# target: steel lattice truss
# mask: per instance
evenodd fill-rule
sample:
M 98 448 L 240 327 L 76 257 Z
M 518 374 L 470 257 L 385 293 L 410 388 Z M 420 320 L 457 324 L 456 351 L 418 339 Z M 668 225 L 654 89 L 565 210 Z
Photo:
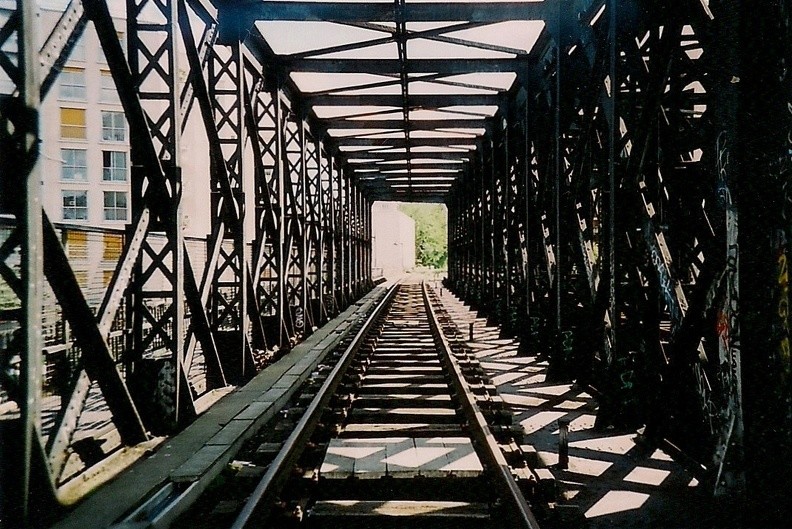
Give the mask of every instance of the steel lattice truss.
M 91 395 L 99 394 L 124 447 L 188 425 L 211 390 L 244 383 L 274 358 L 371 288 L 371 203 L 377 199 L 447 203 L 449 210 L 449 284 L 457 293 L 522 339 L 524 349 L 548 357 L 552 377 L 587 384 L 600 395 L 599 424 L 604 427 L 646 425 L 646 436 L 675 445 L 702 482 L 716 492 L 753 494 L 758 506 L 787 504 L 769 484 L 787 481 L 790 473 L 775 461 L 792 456 L 792 367 L 789 342 L 790 172 L 790 7 L 788 1 L 688 0 L 667 6 L 647 0 L 550 0 L 527 2 L 375 2 L 127 0 L 127 47 L 120 42 L 105 0 L 71 0 L 51 34 L 39 40 L 34 2 L 20 1 L 0 19 L 0 67 L 16 89 L 0 97 L 0 211 L 12 226 L 0 247 L 0 277 L 17 298 L 18 307 L 0 313 L 20 329 L 0 355 L 3 390 L 16 405 L 10 449 L 3 452 L 5 510 L 18 525 L 39 523 L 28 499 L 51 503 L 56 514 L 77 429 Z M 98 310 L 89 306 L 56 227 L 41 207 L 37 112 L 89 21 L 95 27 L 129 124 L 132 168 L 132 220 L 126 229 L 118 262 Z M 182 136 L 191 116 L 201 122 L 210 153 L 210 228 L 203 255 L 192 250 L 182 232 L 182 191 L 195 182 L 183 170 Z M 49 430 L 42 429 L 43 298 L 51 292 L 69 332 L 69 381 Z M 769 406 L 779 407 L 771 424 L 764 420 Z

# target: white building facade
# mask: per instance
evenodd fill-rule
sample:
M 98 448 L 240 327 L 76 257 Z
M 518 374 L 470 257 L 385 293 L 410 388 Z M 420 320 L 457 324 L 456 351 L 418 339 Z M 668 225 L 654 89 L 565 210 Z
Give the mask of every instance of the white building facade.
M 383 276 L 393 278 L 413 269 L 415 265 L 415 221 L 404 213 L 398 210 L 398 203 L 392 202 L 375 202 L 372 206 L 372 259 L 373 277 Z
M 93 24 L 89 22 L 40 108 L 40 157 L 43 191 L 43 205 L 52 222 L 107 228 L 122 228 L 131 221 L 130 170 L 130 143 L 129 130 L 117 90 Z M 186 185 L 183 196 L 186 234 L 203 237 L 209 232 L 209 217 L 203 211 L 208 203 L 207 185 L 209 176 L 209 156 L 202 122 L 192 115 L 182 140 L 182 151 L 189 151 L 189 156 L 184 156 L 182 167 Z M 58 22 L 66 3 L 62 0 L 40 0 L 39 38 L 41 46 Z M 122 47 L 126 51 L 124 2 L 109 2 L 114 22 Z M 0 67 L 0 94 L 10 94 L 15 86 Z M 0 0 L 0 20 L 5 19 L 15 8 L 15 1 Z M 17 49 L 16 38 L 11 38 L 2 48 L 14 56 Z M 180 63 L 184 70 L 187 66 L 185 57 Z

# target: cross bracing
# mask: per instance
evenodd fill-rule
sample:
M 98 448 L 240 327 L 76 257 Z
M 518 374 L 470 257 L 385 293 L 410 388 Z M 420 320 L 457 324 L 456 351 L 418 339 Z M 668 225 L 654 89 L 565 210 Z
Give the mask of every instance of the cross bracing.
M 551 0 L 527 2 L 353 2 L 162 0 L 70 0 L 50 30 L 39 27 L 34 2 L 2 3 L 0 23 L 0 68 L 11 89 L 0 96 L 0 277 L 14 304 L 0 312 L 15 334 L 3 343 L 3 398 L 14 410 L 15 452 L 3 452 L 11 517 L 35 525 L 29 492 L 38 491 L 57 506 L 85 404 L 98 394 L 111 415 L 119 446 L 131 446 L 188 425 L 212 391 L 243 384 L 265 364 L 353 302 L 371 286 L 371 203 L 376 200 L 439 202 L 449 206 L 449 286 L 531 349 L 546 355 L 553 375 L 599 391 L 598 423 L 604 428 L 644 423 L 647 435 L 676 447 L 707 489 L 718 495 L 748 495 L 768 517 L 786 502 L 770 484 L 787 481 L 790 449 L 789 243 L 790 19 L 788 1 L 690 0 L 667 5 L 646 0 Z M 38 142 L 44 128 L 36 114 L 59 80 L 80 36 L 93 25 L 130 131 L 130 219 L 117 234 L 119 253 L 97 303 L 91 305 L 69 246 L 71 227 L 56 222 L 41 204 Z M 198 183 L 182 170 L 190 154 L 182 148 L 185 130 L 198 121 L 210 162 L 206 206 L 209 228 L 199 241 L 183 235 L 185 194 Z M 69 372 L 45 432 L 39 419 L 46 391 L 41 373 L 51 364 L 51 344 L 43 337 L 45 296 L 58 308 Z M 114 25 L 108 5 L 127 8 L 123 31 Z

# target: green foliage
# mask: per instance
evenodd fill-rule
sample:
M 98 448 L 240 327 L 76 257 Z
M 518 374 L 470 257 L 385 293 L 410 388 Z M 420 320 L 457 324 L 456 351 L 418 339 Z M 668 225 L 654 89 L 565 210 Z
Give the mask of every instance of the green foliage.
M 438 269 L 446 268 L 448 256 L 447 233 L 447 211 L 445 205 L 439 204 L 401 203 L 399 209 L 415 221 L 416 233 L 415 241 L 416 247 L 416 264 Z

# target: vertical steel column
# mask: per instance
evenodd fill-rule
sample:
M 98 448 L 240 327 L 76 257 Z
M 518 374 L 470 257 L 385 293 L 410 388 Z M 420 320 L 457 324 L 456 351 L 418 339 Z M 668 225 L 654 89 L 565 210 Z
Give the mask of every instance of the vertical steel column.
M 344 284 L 345 306 L 354 301 L 354 242 L 354 208 L 353 195 L 351 187 L 351 182 L 347 174 L 343 174 L 344 194 L 344 220 L 343 224 L 344 234 L 344 270 L 345 282 Z
M 555 282 L 553 286 L 554 300 L 554 320 L 555 342 L 552 347 L 555 353 L 560 353 L 561 349 L 562 315 L 563 253 L 561 249 L 561 193 L 560 184 L 563 176 L 561 158 L 561 108 L 562 56 L 564 50 L 562 39 L 563 32 L 561 28 L 562 7 L 559 2 L 558 13 L 558 33 L 556 41 L 555 81 L 554 86 L 554 152 L 553 159 L 554 163 L 553 186 L 553 221 L 555 260 Z
M 350 294 L 349 253 L 349 230 L 350 226 L 348 209 L 349 205 L 348 184 L 344 168 L 340 167 L 338 171 L 338 225 L 337 229 L 338 237 L 338 249 L 339 296 L 339 308 L 341 310 L 349 304 Z
M 480 196 L 479 213 L 479 240 L 480 254 L 478 258 L 479 266 L 479 287 L 477 290 L 477 294 L 478 309 L 487 305 L 488 300 L 487 298 L 489 270 L 489 258 L 490 253 L 489 248 L 491 244 L 491 237 L 488 233 L 487 226 L 489 218 L 487 213 L 488 207 L 488 195 L 486 172 L 486 146 L 489 144 L 485 141 L 483 144 L 479 159 L 479 184 L 478 191 Z
M 456 265 L 458 261 L 456 253 L 457 249 L 456 232 L 457 218 L 458 190 L 451 188 L 449 199 L 447 202 L 448 220 L 447 228 L 448 252 L 448 275 L 447 277 L 449 284 L 453 285 L 457 277 L 456 269 Z M 462 182 L 456 182 L 457 187 Z
M 477 181 L 476 164 L 471 161 L 466 177 L 464 187 L 464 196 L 465 206 L 467 210 L 465 226 L 466 243 L 466 249 L 465 253 L 467 264 L 467 268 L 464 289 L 466 299 L 473 301 L 477 290 L 478 278 L 477 258 L 479 245 L 478 238 L 480 234 L 477 228 L 478 202 L 476 191 Z
M 485 154 L 484 149 L 485 143 L 482 141 L 482 147 L 478 152 L 477 161 L 474 165 L 476 173 L 476 185 L 474 186 L 476 206 L 475 219 L 477 224 L 475 256 L 477 272 L 477 279 L 474 298 L 477 309 L 483 305 L 486 286 L 486 246 L 487 238 L 485 224 L 486 193 L 485 182 L 484 159 Z
M 311 242 L 310 237 L 308 189 L 308 141 L 304 116 L 297 115 L 298 123 L 299 164 L 298 189 L 295 197 L 297 214 L 295 221 L 300 225 L 296 235 L 298 239 L 297 243 L 299 268 L 298 306 L 295 310 L 296 314 L 296 331 L 303 335 L 310 329 L 309 283 L 308 270 L 309 266 L 308 257 Z
M 606 328 L 606 335 L 610 343 L 605 349 L 607 366 L 612 362 L 611 353 L 616 346 L 618 321 L 617 312 L 616 287 L 617 266 L 616 259 L 616 202 L 617 196 L 616 157 L 616 144 L 619 139 L 617 133 L 616 112 L 618 84 L 617 77 L 617 0 L 608 0 L 607 11 L 609 16 L 608 35 L 608 56 L 610 87 L 610 93 L 607 99 L 605 108 L 608 133 L 608 159 L 606 233 L 607 240 L 606 244 L 607 252 L 603 268 L 608 286 L 608 300 L 607 317 L 610 323 L 610 328 Z
M 338 238 L 339 234 L 337 217 L 338 213 L 338 202 L 337 198 L 339 195 L 337 177 L 338 173 L 337 162 L 333 155 L 328 155 L 328 187 L 327 198 L 329 205 L 329 215 L 327 220 L 328 230 L 328 248 L 329 294 L 332 300 L 332 308 L 331 315 L 335 316 L 338 312 L 340 301 L 338 295 L 340 275 L 338 265 Z
M 170 432 L 195 414 L 184 372 L 185 305 L 184 286 L 184 249 L 182 229 L 180 142 L 182 119 L 180 99 L 179 56 L 176 40 L 179 34 L 177 1 L 127 0 L 128 57 L 130 69 L 149 120 L 151 131 L 166 177 L 166 196 L 159 195 L 146 168 L 144 136 L 131 134 L 133 218 L 139 216 L 146 206 L 155 205 L 152 231 L 164 233 L 165 243 L 162 248 L 149 237 L 144 241 L 143 258 L 138 261 L 131 287 L 132 353 L 126 367 L 138 400 L 145 402 L 147 424 L 155 432 Z M 167 351 L 167 360 L 143 360 L 144 352 Z
M 353 258 L 352 264 L 353 272 L 353 290 L 355 299 L 359 298 L 361 294 L 362 249 L 361 226 L 361 196 L 359 187 L 355 181 L 351 182 L 353 221 L 352 223 L 353 227 L 353 250 L 352 254 Z
M 503 150 L 501 163 L 503 196 L 503 224 L 502 231 L 503 247 L 502 252 L 504 275 L 503 280 L 504 284 L 503 293 L 503 318 L 502 323 L 509 333 L 513 332 L 512 318 L 511 314 L 513 273 L 512 275 L 510 254 L 513 250 L 510 236 L 512 219 L 511 211 L 512 207 L 512 179 L 509 144 L 508 112 L 504 117 L 503 124 L 502 139 Z
M 504 303 L 505 269 L 504 255 L 505 247 L 503 235 L 505 208 L 504 176 L 501 163 L 502 147 L 502 117 L 497 114 L 491 130 L 490 140 L 491 150 L 490 168 L 492 177 L 491 185 L 492 203 L 491 225 L 492 229 L 492 257 L 493 283 L 491 293 L 492 319 L 500 323 L 504 322 L 505 307 Z
M 278 346 L 284 349 L 289 343 L 290 329 L 287 323 L 287 311 L 288 305 L 286 284 L 288 280 L 286 245 L 286 196 L 285 189 L 288 181 L 287 176 L 287 159 L 285 133 L 287 119 L 285 115 L 283 107 L 281 87 L 278 86 L 272 96 L 275 107 L 275 120 L 276 132 L 275 136 L 276 148 L 276 158 L 274 178 L 273 184 L 276 188 L 274 195 L 276 200 L 275 209 L 277 217 L 277 233 L 273 242 L 275 254 L 275 263 L 277 282 L 275 287 L 277 307 L 276 313 L 278 329 Z
M 485 167 L 487 191 L 487 210 L 486 227 L 487 237 L 486 242 L 488 273 L 488 281 L 485 299 L 488 307 L 496 307 L 496 301 L 498 297 L 498 261 L 496 251 L 496 228 L 498 221 L 496 217 L 499 213 L 496 208 L 499 202 L 497 184 L 496 155 L 496 143 L 494 137 L 495 131 L 493 130 L 487 143 L 489 156 Z M 488 316 L 494 316 L 493 312 L 488 312 Z
M 28 526 L 37 514 L 32 510 L 36 501 L 35 490 L 34 461 L 42 459 L 38 432 L 41 425 L 42 358 L 43 272 L 43 237 L 41 193 L 41 167 L 39 161 L 39 114 L 40 68 L 38 50 L 38 6 L 33 2 L 17 0 L 17 12 L 21 18 L 18 30 L 20 76 L 18 104 L 25 118 L 14 122 L 20 129 L 16 153 L 7 153 L 22 162 L 17 169 L 20 173 L 18 180 L 23 194 L 19 202 L 16 216 L 21 229 L 20 297 L 22 316 L 20 320 L 21 332 L 21 362 L 19 380 L 19 400 L 20 414 L 19 429 L 21 453 L 15 455 L 23 464 L 15 467 L 20 471 L 16 476 L 2 476 L 10 490 L 3 492 L 19 501 L 18 506 L 5 505 L 5 501 L 0 501 L 0 507 L 17 507 L 18 511 L 4 515 L 11 524 L 16 517 L 22 526 Z M 10 469 L 9 461 L 15 456 L 7 446 L 0 461 L 4 468 Z M 2 175 L 3 179 L 11 179 L 10 175 Z
M 528 323 L 532 315 L 531 307 L 532 303 L 532 284 L 530 254 L 532 240 L 531 235 L 532 173 L 532 155 L 528 129 L 529 125 L 529 108 L 527 100 L 524 105 L 521 122 L 523 157 L 522 194 L 524 202 L 523 220 L 524 226 L 524 239 L 522 251 L 524 290 L 525 301 L 524 314 Z
M 317 284 L 318 318 L 317 325 L 322 324 L 328 319 L 328 309 L 326 305 L 328 278 L 327 264 L 329 255 L 327 229 L 332 224 L 328 212 L 328 191 L 326 186 L 327 180 L 324 176 L 329 172 L 328 157 L 320 140 L 316 140 L 315 146 L 317 159 L 317 209 L 316 213 L 317 231 Z
M 219 258 L 212 279 L 212 329 L 220 345 L 218 351 L 223 362 L 224 372 L 232 383 L 239 384 L 254 374 L 248 336 L 249 328 L 247 279 L 249 271 L 246 257 L 244 171 L 245 75 L 242 53 L 242 44 L 238 38 L 226 46 L 214 45 L 211 52 L 209 89 L 215 112 L 215 119 L 223 160 L 212 159 L 211 175 L 212 219 L 213 233 L 217 232 L 220 238 Z M 231 192 L 232 200 L 223 191 L 223 185 Z

